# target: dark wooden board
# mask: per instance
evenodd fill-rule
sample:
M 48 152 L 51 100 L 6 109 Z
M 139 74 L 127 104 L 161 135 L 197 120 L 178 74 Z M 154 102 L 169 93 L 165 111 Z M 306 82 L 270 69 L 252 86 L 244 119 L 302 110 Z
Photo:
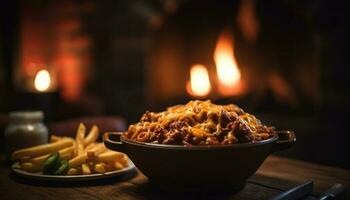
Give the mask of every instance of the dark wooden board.
M 184 190 L 179 190 L 175 188 L 166 189 L 153 186 L 148 182 L 147 178 L 140 173 L 131 174 L 125 177 L 100 181 L 73 183 L 56 183 L 34 182 L 30 180 L 24 180 L 10 174 L 9 166 L 1 165 L 0 170 L 0 200 L 13 199 L 58 199 L 62 200 L 75 199 L 103 199 L 107 200 L 112 199 L 125 200 L 170 199 L 226 199 L 230 200 L 243 199 L 268 199 L 289 188 L 309 180 L 313 180 L 315 184 L 315 188 L 314 193 L 303 199 L 314 200 L 321 193 L 335 183 L 342 183 L 347 190 L 345 199 L 350 199 L 348 192 L 350 184 L 350 171 L 342 169 L 324 166 L 280 157 L 270 156 L 264 163 L 255 175 L 249 179 L 244 189 L 236 193 L 219 191 L 212 191 L 196 189 Z
M 257 182 L 277 188 L 284 190 L 288 188 L 306 181 L 306 180 L 310 180 L 314 181 L 315 188 L 313 194 L 317 195 L 321 194 L 335 183 L 341 183 L 348 191 L 350 188 L 350 170 L 321 165 L 280 157 L 270 156 L 263 164 L 255 175 L 253 179 Z M 347 198 L 350 199 L 349 193 L 347 193 Z

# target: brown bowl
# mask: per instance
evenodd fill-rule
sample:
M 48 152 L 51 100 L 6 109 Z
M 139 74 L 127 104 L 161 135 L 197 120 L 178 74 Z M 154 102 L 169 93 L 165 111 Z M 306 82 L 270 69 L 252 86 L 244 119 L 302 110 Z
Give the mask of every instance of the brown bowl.
M 138 142 L 125 138 L 121 132 L 108 132 L 104 134 L 104 144 L 110 149 L 126 153 L 134 163 L 139 170 L 153 182 L 167 185 L 192 186 L 227 186 L 237 188 L 241 188 L 249 177 L 253 175 L 269 154 L 278 151 L 286 149 L 293 145 L 296 140 L 295 134 L 291 131 L 278 131 L 273 137 L 259 142 L 239 144 L 227 145 L 194 146 L 188 147 L 177 145 L 170 145 L 143 143 Z

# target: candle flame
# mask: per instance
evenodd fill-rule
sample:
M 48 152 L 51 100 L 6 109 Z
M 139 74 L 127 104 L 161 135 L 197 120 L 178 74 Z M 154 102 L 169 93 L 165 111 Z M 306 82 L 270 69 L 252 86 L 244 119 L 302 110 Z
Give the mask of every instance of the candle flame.
M 192 96 L 203 97 L 207 96 L 210 93 L 211 89 L 211 85 L 210 83 L 208 71 L 205 66 L 198 64 L 194 65 L 193 65 L 190 70 L 190 81 L 188 85 L 187 86 L 187 90 Z
M 236 87 L 238 86 L 241 79 L 241 73 L 238 67 L 234 52 L 233 45 L 233 39 L 230 33 L 228 32 L 223 32 L 219 37 L 214 53 L 214 60 L 216 65 L 217 75 L 219 81 L 219 85 L 220 85 L 225 88 L 225 92 L 227 93 L 231 89 Z
M 50 86 L 51 80 L 49 72 L 46 70 L 40 70 L 36 75 L 34 83 L 35 89 L 41 92 L 46 91 Z

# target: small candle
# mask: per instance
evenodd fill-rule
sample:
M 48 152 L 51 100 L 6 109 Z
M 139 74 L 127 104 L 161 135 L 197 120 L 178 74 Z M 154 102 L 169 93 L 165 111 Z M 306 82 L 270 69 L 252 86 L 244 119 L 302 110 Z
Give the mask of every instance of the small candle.
M 50 87 L 51 82 L 51 78 L 49 72 L 47 70 L 43 69 L 38 72 L 35 77 L 34 84 L 35 89 L 40 92 L 44 92 L 48 90 Z

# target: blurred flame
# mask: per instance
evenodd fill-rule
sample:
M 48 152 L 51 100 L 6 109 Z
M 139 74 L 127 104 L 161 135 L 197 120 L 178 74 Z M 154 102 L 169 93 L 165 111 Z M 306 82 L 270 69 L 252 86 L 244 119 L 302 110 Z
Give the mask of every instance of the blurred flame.
M 50 86 L 51 80 L 49 72 L 46 70 L 40 70 L 36 75 L 34 83 L 35 89 L 42 92 L 47 90 Z
M 211 90 L 211 85 L 210 83 L 208 71 L 205 66 L 198 64 L 194 65 L 193 65 L 190 70 L 190 81 L 187 85 L 187 92 L 191 94 L 192 96 L 203 97 L 208 95 Z
M 233 39 L 230 32 L 223 32 L 219 37 L 214 53 L 214 60 L 216 65 L 217 75 L 219 82 L 219 90 L 221 87 L 221 92 L 226 95 L 231 95 L 237 92 L 237 88 L 240 84 L 241 77 L 241 73 L 238 67 L 233 48 Z

